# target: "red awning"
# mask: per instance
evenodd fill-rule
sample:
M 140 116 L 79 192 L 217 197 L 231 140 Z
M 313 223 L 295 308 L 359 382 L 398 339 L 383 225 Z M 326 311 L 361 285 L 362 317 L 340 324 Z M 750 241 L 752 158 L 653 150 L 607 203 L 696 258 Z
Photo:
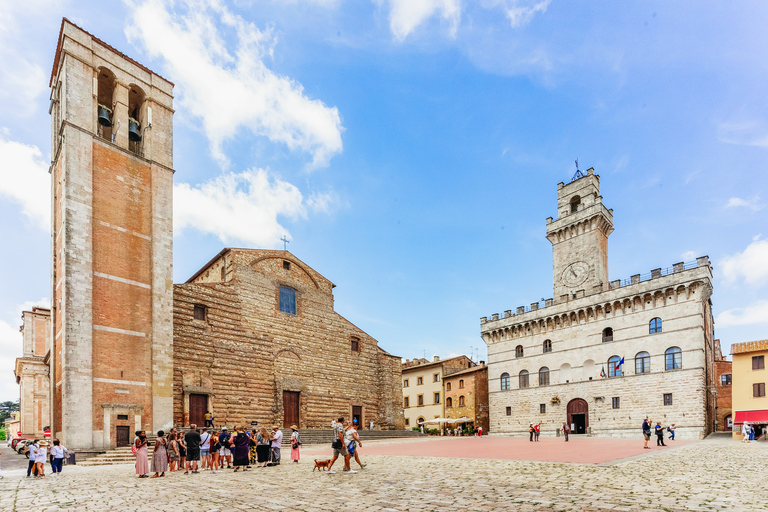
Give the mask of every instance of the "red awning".
M 742 424 L 746 422 L 751 423 L 755 423 L 768 424 L 768 410 L 759 410 L 755 411 L 739 411 L 735 412 L 735 416 L 733 422 L 738 424 Z

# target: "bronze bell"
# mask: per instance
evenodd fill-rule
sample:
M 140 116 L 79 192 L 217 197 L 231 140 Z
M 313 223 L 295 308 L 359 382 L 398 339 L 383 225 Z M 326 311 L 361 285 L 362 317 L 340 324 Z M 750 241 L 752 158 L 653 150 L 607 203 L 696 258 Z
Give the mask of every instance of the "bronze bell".
M 134 142 L 138 142 L 142 140 L 142 137 L 140 133 L 140 127 L 139 122 L 131 118 L 129 120 L 129 139 Z
M 112 127 L 112 122 L 110 118 L 110 112 L 108 108 L 100 105 L 98 107 L 98 114 L 97 118 L 100 125 L 108 127 Z

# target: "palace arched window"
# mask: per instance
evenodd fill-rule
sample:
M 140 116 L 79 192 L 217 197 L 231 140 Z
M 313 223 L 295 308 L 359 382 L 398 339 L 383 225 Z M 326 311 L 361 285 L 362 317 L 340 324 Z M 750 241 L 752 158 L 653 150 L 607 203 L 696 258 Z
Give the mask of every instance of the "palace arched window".
M 501 384 L 501 390 L 509 390 L 510 388 L 510 375 L 507 373 L 503 373 L 501 376 L 500 380 Z
M 450 397 L 449 396 L 446 400 L 446 406 L 447 408 L 451 408 L 452 406 L 452 398 Z
M 665 351 L 665 370 L 671 370 L 678 369 L 682 368 L 682 350 L 678 347 L 671 347 Z
M 549 371 L 548 367 L 542 367 L 539 371 L 539 386 L 542 386 L 549 385 L 550 381 L 550 378 Z
M 543 352 L 545 353 L 552 352 L 552 341 L 548 339 L 543 342 Z
M 452 383 L 448 382 L 446 384 L 446 391 L 450 391 L 451 389 L 451 384 Z
M 522 345 L 518 345 L 515 350 L 515 354 L 517 358 L 522 357 L 523 357 L 523 347 Z
M 576 213 L 579 209 L 580 204 L 581 204 L 580 196 L 576 195 L 570 201 L 570 209 L 571 213 Z
M 459 407 L 461 407 L 465 406 L 465 398 L 463 395 L 459 397 Z
M 652 334 L 657 333 L 661 333 L 662 331 L 662 321 L 660 318 L 656 317 L 651 320 L 649 324 L 649 333 Z
M 650 354 L 644 351 L 638 353 L 635 357 L 635 367 L 636 365 L 635 374 L 650 373 Z
M 529 385 L 529 372 L 526 370 L 522 370 L 519 374 L 519 388 L 527 388 Z
M 618 356 L 612 356 L 608 361 L 608 377 L 622 376 L 623 372 L 620 364 L 622 359 Z
M 610 327 L 606 327 L 602 332 L 602 342 L 609 342 L 613 341 L 613 329 Z
M 465 380 L 461 379 L 459 381 L 459 388 L 464 388 L 464 381 Z

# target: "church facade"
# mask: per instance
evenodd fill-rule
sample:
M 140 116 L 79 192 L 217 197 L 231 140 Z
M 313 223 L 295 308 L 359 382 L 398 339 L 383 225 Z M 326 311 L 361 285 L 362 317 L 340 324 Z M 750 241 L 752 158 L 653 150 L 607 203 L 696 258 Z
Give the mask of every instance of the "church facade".
M 250 425 L 253 420 L 262 425 L 298 426 L 302 428 L 329 428 L 332 420 L 342 416 L 366 427 L 373 421 L 377 429 L 403 429 L 404 423 L 400 389 L 401 359 L 388 353 L 379 346 L 377 341 L 334 310 L 333 283 L 288 251 L 240 249 L 224 249 L 185 283 L 174 285 L 174 425 L 200 424 L 207 409 L 214 415 L 216 425 Z
M 543 432 L 555 435 L 566 422 L 575 434 L 618 437 L 639 437 L 642 420 L 648 418 L 665 426 L 675 423 L 679 438 L 699 439 L 712 430 L 715 419 L 714 388 L 715 372 L 713 342 L 712 271 L 708 257 L 704 256 L 691 263 L 677 263 L 666 269 L 659 268 L 621 280 L 608 280 L 608 238 L 613 230 L 613 212 L 603 205 L 599 176 L 590 168 L 586 174 L 558 187 L 558 219 L 547 218 L 547 237 L 553 247 L 553 298 L 481 318 L 481 335 L 488 347 L 490 430 L 495 433 L 526 434 L 530 423 L 541 423 Z

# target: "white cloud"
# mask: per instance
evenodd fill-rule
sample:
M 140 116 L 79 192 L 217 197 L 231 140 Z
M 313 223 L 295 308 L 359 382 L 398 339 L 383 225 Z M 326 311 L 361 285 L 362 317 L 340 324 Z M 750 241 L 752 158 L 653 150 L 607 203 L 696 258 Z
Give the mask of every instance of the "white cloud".
M 29 57 L 34 53 L 25 34 L 29 29 L 30 24 L 38 21 L 40 13 L 48 13 L 60 3 L 58 0 L 33 0 L 29 2 L 4 2 L 0 14 L 0 107 L 3 113 L 9 113 L 15 116 L 26 117 L 33 115 L 36 111 L 37 104 L 35 100 L 47 90 L 47 76 L 42 66 Z
M 221 148 L 225 141 L 233 138 L 242 127 L 256 135 L 266 137 L 273 142 L 284 144 L 291 150 L 300 150 L 312 154 L 311 168 L 328 165 L 330 159 L 342 150 L 342 126 L 338 109 L 306 97 L 302 85 L 289 78 L 277 75 L 265 65 L 264 60 L 272 55 L 276 42 L 270 28 L 260 29 L 229 10 L 216 0 L 185 0 L 174 2 L 159 0 L 146 0 L 136 5 L 130 2 L 132 15 L 125 30 L 128 39 L 143 46 L 150 56 L 163 58 L 168 75 L 177 85 L 179 103 L 184 110 L 201 119 L 214 156 L 223 163 L 228 162 Z
M 742 280 L 747 284 L 755 286 L 759 286 L 768 281 L 768 240 L 761 240 L 760 236 L 756 236 L 751 244 L 742 252 L 727 256 L 720 262 L 720 267 L 724 278 L 727 283 L 733 283 Z
M 718 327 L 726 327 L 757 324 L 768 323 L 768 300 L 762 300 L 743 308 L 736 308 L 724 311 L 717 316 L 715 322 Z
M 731 197 L 726 205 L 726 208 L 739 207 L 745 207 L 754 211 L 758 211 L 764 208 L 766 206 L 761 201 L 759 196 L 755 196 L 754 198 L 748 200 L 737 197 Z
M 37 147 L 7 140 L 0 135 L 0 193 L 0 197 L 10 200 L 21 205 L 22 212 L 37 225 L 46 230 L 50 230 L 50 177 L 48 173 L 48 164 Z
M 398 40 L 402 41 L 417 27 L 433 16 L 439 16 L 449 24 L 451 36 L 455 36 L 461 15 L 460 0 L 388 0 L 390 8 L 389 22 L 392 33 Z
M 13 377 L 13 372 L 16 358 L 22 356 L 22 339 L 17 326 L 13 327 L 4 321 L 0 319 L 0 371 L 3 375 L 0 379 L 0 401 L 13 400 L 17 399 L 19 395 L 19 389 Z
M 512 27 L 515 28 L 530 22 L 537 13 L 544 13 L 552 0 L 533 1 L 535 2 L 520 0 L 513 0 L 510 2 L 503 2 L 505 5 L 504 9 Z
M 768 125 L 763 121 L 747 120 L 721 123 L 717 128 L 718 139 L 722 142 L 737 145 L 745 145 L 763 147 L 768 147 Z
M 694 251 L 687 251 L 681 254 L 681 256 L 683 262 L 687 262 L 696 259 L 698 253 Z
M 246 170 L 240 174 L 229 173 L 197 186 L 182 183 L 174 186 L 174 230 L 177 235 L 187 228 L 192 228 L 218 237 L 225 245 L 237 240 L 259 247 L 274 247 L 279 243 L 279 239 L 286 234 L 290 240 L 290 233 L 278 222 L 278 215 L 294 219 L 306 217 L 306 209 L 301 192 L 292 184 L 270 176 L 266 169 Z

